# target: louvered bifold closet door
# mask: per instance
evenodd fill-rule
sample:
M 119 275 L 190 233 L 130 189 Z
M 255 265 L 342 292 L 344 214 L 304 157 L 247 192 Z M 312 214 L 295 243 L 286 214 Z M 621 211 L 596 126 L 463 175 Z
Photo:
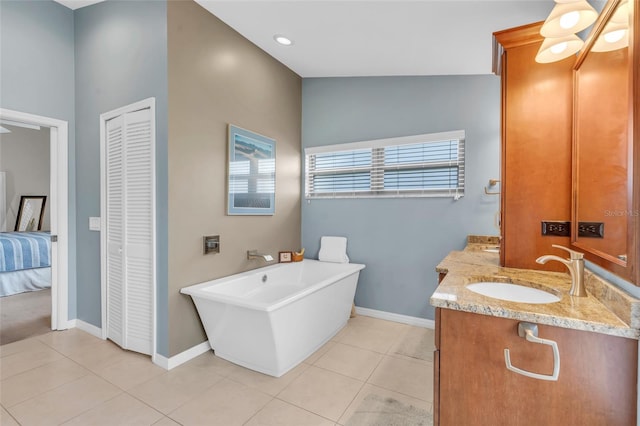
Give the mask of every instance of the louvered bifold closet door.
M 153 193 L 154 187 L 153 140 L 150 109 L 144 109 L 119 116 L 107 122 L 106 172 L 107 216 L 107 318 L 108 328 L 107 337 L 126 349 L 146 354 L 152 354 L 153 296 Z
M 106 202 L 107 206 L 106 213 L 106 235 L 107 243 L 106 270 L 107 292 L 107 337 L 119 345 L 125 348 L 124 333 L 124 249 L 124 223 L 123 152 L 123 144 L 124 140 L 123 131 L 123 115 L 110 120 L 106 124 Z
M 125 321 L 125 344 L 128 349 L 147 354 L 152 354 L 152 310 L 153 284 L 152 280 L 153 232 L 153 194 L 154 186 L 152 134 L 149 108 L 125 114 L 124 139 L 124 164 L 125 234 L 125 306 L 126 310 Z

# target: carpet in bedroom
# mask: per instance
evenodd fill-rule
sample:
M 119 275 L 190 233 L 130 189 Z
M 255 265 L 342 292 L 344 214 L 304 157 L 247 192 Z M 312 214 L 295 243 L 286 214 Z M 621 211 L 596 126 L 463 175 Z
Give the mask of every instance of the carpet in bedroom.
M 2 345 L 34 336 L 44 334 L 51 331 L 51 289 L 23 293 L 10 296 L 0 297 L 0 345 Z

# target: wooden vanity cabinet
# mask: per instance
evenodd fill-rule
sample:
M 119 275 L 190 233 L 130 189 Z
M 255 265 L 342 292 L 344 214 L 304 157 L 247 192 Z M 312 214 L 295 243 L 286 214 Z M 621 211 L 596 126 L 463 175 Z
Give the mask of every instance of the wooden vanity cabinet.
M 572 145 L 573 57 L 554 63 L 540 64 L 535 62 L 535 57 L 543 39 L 539 33 L 541 22 L 494 33 L 494 71 L 501 79 L 501 266 L 517 268 L 567 271 L 559 262 L 549 262 L 544 265 L 536 264 L 535 259 L 542 255 L 553 253 L 552 243 L 569 247 L 571 237 L 542 235 L 542 221 L 571 221 L 571 165 Z
M 530 378 L 508 370 L 505 365 L 504 348 L 510 349 L 512 364 L 518 368 L 542 374 L 551 374 L 553 367 L 552 349 L 548 346 L 529 342 L 518 336 L 518 320 L 500 318 L 454 310 L 436 308 L 436 350 L 434 354 L 434 425 L 448 426 L 471 425 L 543 425 L 548 426 L 587 425 L 619 426 L 636 425 L 638 340 L 538 324 L 539 337 L 556 341 L 560 355 L 560 370 L 557 382 Z

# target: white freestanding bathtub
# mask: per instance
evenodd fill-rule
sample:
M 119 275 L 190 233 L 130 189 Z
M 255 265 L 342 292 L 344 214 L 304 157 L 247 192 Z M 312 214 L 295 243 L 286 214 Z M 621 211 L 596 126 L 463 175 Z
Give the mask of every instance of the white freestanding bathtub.
M 366 266 L 359 264 L 338 264 L 306 259 L 301 262 L 277 264 L 183 288 L 181 292 L 192 297 L 212 348 L 217 356 L 256 371 L 277 377 L 281 376 L 304 360 L 343 328 L 349 318 L 360 270 Z

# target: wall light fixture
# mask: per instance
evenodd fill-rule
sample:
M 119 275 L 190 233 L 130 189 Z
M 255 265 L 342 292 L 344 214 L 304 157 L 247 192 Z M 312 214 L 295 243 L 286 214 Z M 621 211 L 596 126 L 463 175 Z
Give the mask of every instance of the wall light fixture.
M 555 37 L 562 37 L 576 33 L 586 28 L 590 25 L 594 23 L 598 15 L 597 11 L 585 0 L 555 0 L 556 4 L 540 30 L 541 35 L 548 38 Z
M 555 0 L 556 4 L 549 16 L 541 28 L 540 33 L 545 38 L 535 58 L 537 63 L 548 63 L 557 61 L 567 58 L 576 53 L 582 48 L 585 42 L 575 34 L 585 29 L 596 21 L 598 14 L 595 9 L 584 0 Z M 623 48 L 628 46 L 629 40 L 629 15 L 628 2 L 624 1 L 616 10 L 610 21 L 599 36 L 591 50 L 595 52 L 605 52 Z
M 602 32 L 594 44 L 591 50 L 595 52 L 606 52 L 624 48 L 629 45 L 628 25 L 611 22 L 612 23 L 607 24 Z
M 585 43 L 576 34 L 571 34 L 563 37 L 549 38 L 545 38 L 535 58 L 536 62 L 541 63 L 549 63 L 558 61 L 566 58 L 574 54 L 580 50 Z

